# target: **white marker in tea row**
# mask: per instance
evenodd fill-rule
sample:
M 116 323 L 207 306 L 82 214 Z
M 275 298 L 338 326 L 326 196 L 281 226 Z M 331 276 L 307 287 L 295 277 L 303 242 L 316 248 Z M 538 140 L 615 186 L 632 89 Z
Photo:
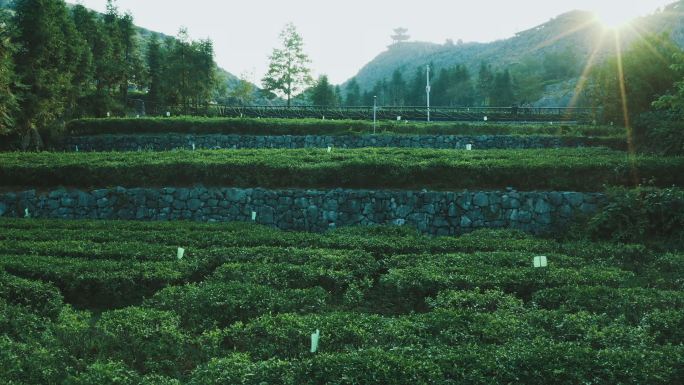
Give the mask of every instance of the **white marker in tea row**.
M 533 266 L 536 268 L 547 267 L 548 265 L 547 257 L 545 256 L 536 256 L 538 257 L 534 257 Z
M 317 329 L 315 333 L 311 334 L 311 348 L 310 352 L 312 353 L 316 353 L 317 352 L 320 338 L 320 330 Z

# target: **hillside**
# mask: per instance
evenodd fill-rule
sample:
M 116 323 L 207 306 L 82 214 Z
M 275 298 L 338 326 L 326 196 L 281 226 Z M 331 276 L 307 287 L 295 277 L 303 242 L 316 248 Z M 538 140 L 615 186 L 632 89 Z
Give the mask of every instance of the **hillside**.
M 488 43 L 439 44 L 424 42 L 407 42 L 392 45 L 361 69 L 355 77 L 363 91 L 371 89 L 376 82 L 390 78 L 393 72 L 398 69 L 406 79 L 411 79 L 417 67 L 431 63 L 437 70 L 463 63 L 475 76 L 481 63 L 486 62 L 497 68 L 511 68 L 520 62 L 542 60 L 546 54 L 571 50 L 578 59 L 578 71 L 585 66 L 592 52 L 596 49 L 598 62 L 615 53 L 615 43 L 605 35 L 606 30 L 590 11 L 571 11 L 533 28 L 518 33 L 513 37 Z M 622 47 L 627 47 L 642 34 L 668 32 L 677 43 L 684 47 L 684 14 L 678 12 L 684 4 L 684 0 L 673 4 L 649 16 L 637 19 L 631 24 L 634 26 L 621 31 Z M 542 99 L 535 104 L 542 106 L 563 105 L 571 99 L 576 79 L 566 78 L 548 86 Z

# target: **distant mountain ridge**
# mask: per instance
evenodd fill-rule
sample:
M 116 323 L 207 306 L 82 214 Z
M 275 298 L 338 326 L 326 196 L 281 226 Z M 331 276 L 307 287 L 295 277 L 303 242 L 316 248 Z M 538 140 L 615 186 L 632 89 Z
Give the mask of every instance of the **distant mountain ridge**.
M 543 24 L 518 33 L 510 38 L 487 43 L 436 44 L 427 42 L 404 42 L 392 45 L 363 67 L 355 77 L 363 92 L 372 89 L 376 82 L 390 78 L 395 70 L 399 70 L 406 79 L 412 79 L 417 68 L 431 63 L 437 70 L 460 64 L 465 65 L 473 76 L 477 75 L 478 68 L 483 61 L 499 69 L 518 63 L 525 59 L 542 59 L 545 54 L 572 49 L 578 58 L 578 63 L 583 69 L 596 49 L 596 63 L 616 53 L 615 40 L 604 38 L 598 47 L 597 43 L 605 35 L 606 29 L 593 13 L 585 11 L 571 11 L 554 18 Z M 669 32 L 674 41 L 684 48 L 684 0 L 671 4 L 654 14 L 636 19 L 632 23 L 633 27 L 626 27 L 621 31 L 622 49 L 628 48 L 639 34 Z M 548 91 L 536 105 L 553 105 L 562 106 L 571 100 L 576 79 L 563 79 L 557 83 L 548 87 Z

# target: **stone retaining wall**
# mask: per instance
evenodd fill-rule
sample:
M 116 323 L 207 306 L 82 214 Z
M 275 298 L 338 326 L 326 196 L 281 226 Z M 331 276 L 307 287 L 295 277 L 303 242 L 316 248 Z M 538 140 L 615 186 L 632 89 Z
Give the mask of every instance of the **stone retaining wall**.
M 341 148 L 390 147 L 448 149 L 465 149 L 467 144 L 472 144 L 474 149 L 515 149 L 538 148 L 583 147 L 602 145 L 617 148 L 621 146 L 619 140 L 607 142 L 588 138 L 571 138 L 547 136 L 524 136 L 502 135 L 476 136 L 428 135 L 395 136 L 390 135 L 306 136 L 292 136 L 288 135 L 274 136 L 220 135 L 160 134 L 158 135 L 113 135 L 79 136 L 68 137 L 56 146 L 56 150 L 69 151 L 128 151 L 148 150 L 161 151 L 181 148 L 188 149 L 212 149 L 271 148 L 291 149 L 296 148 L 325 148 L 329 146 Z
M 390 191 L 350 190 L 343 189 L 327 190 L 281 190 L 226 188 L 117 188 L 90 191 L 68 190 L 62 189 L 39 194 L 34 190 L 20 192 L 0 193 L 0 216 L 45 218 L 74 219 L 174 220 L 181 219 L 201 221 L 253 221 L 262 224 L 287 230 L 322 231 L 339 226 L 389 224 L 414 226 L 424 233 L 442 235 L 461 233 L 480 228 L 515 228 L 537 233 L 558 229 L 578 216 L 594 213 L 606 199 L 601 193 L 492 191 L 466 192 Z

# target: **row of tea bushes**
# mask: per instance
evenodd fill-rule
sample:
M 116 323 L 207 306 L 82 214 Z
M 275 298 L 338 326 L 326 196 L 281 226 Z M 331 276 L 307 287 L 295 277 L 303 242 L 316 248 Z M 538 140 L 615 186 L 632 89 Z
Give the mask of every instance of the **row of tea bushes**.
M 148 153 L 0 153 L 0 179 L 3 186 L 54 187 L 58 186 L 87 187 L 116 185 L 134 187 L 195 185 L 270 188 L 324 188 L 436 190 L 463 189 L 503 189 L 510 187 L 523 191 L 539 190 L 556 191 L 603 191 L 606 186 L 633 186 L 646 179 L 656 186 L 684 186 L 684 159 L 629 154 L 603 149 L 501 150 L 485 150 L 476 152 L 416 149 L 369 149 L 339 150 L 329 153 L 324 150 L 299 149 L 295 150 L 256 150 L 176 151 L 157 153 L 153 156 Z

